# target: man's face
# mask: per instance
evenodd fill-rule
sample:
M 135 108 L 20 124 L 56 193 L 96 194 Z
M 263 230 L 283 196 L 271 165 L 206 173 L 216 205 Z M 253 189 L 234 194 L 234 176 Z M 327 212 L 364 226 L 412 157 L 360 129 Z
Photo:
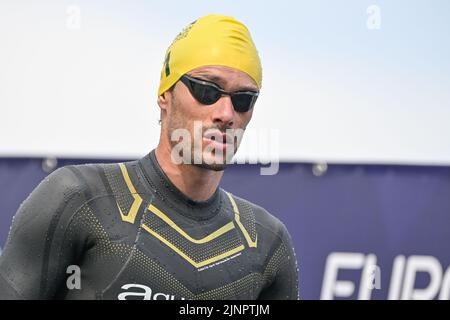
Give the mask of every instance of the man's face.
M 189 163 L 204 168 L 217 171 L 224 170 L 226 164 L 230 162 L 238 147 L 243 133 L 252 116 L 253 109 L 243 113 L 235 111 L 230 96 L 224 95 L 215 103 L 211 105 L 205 105 L 199 102 L 194 98 L 186 85 L 178 80 L 172 91 L 168 92 L 167 102 L 165 106 L 166 113 L 163 121 L 167 122 L 163 127 L 167 134 L 174 154 L 174 150 L 190 150 L 189 155 L 182 151 L 183 163 Z M 242 71 L 223 66 L 205 66 L 193 70 L 187 73 L 188 76 L 214 83 L 227 92 L 244 91 L 259 91 L 254 79 Z M 185 133 L 189 132 L 190 141 L 180 131 Z

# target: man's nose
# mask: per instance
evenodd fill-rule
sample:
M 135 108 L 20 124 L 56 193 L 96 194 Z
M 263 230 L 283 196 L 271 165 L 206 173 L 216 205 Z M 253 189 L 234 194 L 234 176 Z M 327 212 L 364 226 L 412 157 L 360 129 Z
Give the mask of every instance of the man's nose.
M 219 123 L 224 126 L 231 127 L 234 123 L 235 112 L 232 104 L 231 97 L 227 95 L 223 95 L 213 106 L 213 123 L 217 124 Z

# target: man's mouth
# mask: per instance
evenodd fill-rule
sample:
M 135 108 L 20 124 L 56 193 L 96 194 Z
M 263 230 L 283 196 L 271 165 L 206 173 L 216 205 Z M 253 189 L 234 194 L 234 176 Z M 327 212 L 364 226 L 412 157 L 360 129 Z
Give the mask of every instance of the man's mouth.
M 203 137 L 207 144 L 211 144 L 214 148 L 221 149 L 225 149 L 232 146 L 233 144 L 233 138 L 229 135 L 225 133 L 219 132 L 215 131 L 217 132 L 207 132 Z

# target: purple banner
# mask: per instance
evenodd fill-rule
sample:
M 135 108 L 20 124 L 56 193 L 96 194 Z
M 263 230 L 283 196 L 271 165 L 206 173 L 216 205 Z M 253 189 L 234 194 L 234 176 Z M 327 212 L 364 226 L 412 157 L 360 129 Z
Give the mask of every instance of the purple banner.
M 300 297 L 304 299 L 450 299 L 450 167 L 375 165 L 330 165 L 319 174 L 313 170 L 313 164 L 283 163 L 277 175 L 261 176 L 259 165 L 232 165 L 225 173 L 221 184 L 226 190 L 262 206 L 285 223 L 292 236 L 300 268 Z M 48 173 L 43 170 L 43 159 L 2 158 L 0 162 L 0 248 L 4 244 L 12 217 L 20 204 L 34 188 Z M 106 161 L 58 159 L 58 167 L 69 164 L 89 163 Z

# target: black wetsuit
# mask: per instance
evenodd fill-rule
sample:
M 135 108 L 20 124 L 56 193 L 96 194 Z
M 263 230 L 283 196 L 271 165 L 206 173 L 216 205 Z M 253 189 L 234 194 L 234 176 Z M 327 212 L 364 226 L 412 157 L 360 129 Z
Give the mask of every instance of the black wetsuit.
M 31 194 L 21 206 L 14 218 L 5 248 L 0 258 L 0 299 L 238 299 L 298 299 L 298 269 L 290 237 L 284 225 L 262 208 L 230 194 L 219 187 L 209 201 L 199 202 L 189 199 L 171 183 L 160 167 L 153 151 L 142 159 L 119 164 L 81 165 L 60 168 L 47 177 Z M 80 275 L 78 288 L 73 277 Z

